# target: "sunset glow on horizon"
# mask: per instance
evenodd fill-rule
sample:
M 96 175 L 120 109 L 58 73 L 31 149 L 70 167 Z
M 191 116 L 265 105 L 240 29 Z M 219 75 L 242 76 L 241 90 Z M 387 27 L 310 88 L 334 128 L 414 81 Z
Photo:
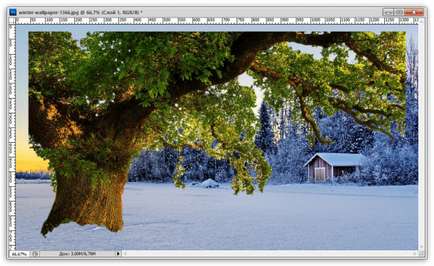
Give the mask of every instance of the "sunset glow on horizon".
M 48 160 L 45 161 L 41 158 L 36 155 L 35 151 L 32 150 L 29 144 L 17 143 L 17 147 L 16 166 L 16 171 L 19 172 L 31 172 L 48 171 Z

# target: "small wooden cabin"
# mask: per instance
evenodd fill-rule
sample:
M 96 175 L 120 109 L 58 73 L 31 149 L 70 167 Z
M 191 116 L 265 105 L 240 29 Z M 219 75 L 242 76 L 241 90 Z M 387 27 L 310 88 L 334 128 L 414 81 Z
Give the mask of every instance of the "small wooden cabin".
M 354 171 L 356 167 L 360 166 L 364 156 L 360 154 L 338 153 L 317 153 L 312 157 L 305 163 L 304 167 L 308 166 L 308 178 L 314 180 L 319 181 L 323 181 L 327 179 L 332 178 L 332 180 L 337 177 L 341 176 L 345 172 L 350 173 Z

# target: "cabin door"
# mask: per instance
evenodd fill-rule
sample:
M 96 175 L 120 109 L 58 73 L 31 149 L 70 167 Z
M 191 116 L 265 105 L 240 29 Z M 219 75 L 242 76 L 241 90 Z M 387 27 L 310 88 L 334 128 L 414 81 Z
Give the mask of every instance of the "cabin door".
M 323 167 L 319 168 L 315 168 L 315 179 L 318 181 L 324 181 L 325 179 L 325 168 Z

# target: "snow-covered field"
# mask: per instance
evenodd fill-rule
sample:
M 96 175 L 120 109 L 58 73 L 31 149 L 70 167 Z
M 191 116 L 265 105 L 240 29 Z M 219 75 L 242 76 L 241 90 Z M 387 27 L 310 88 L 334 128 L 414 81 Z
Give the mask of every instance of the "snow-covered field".
M 123 199 L 123 213 L 124 227 L 122 231 L 115 233 L 94 225 L 80 226 L 74 223 L 64 224 L 57 228 L 45 238 L 40 234 L 40 229 L 50 210 L 55 196 L 49 182 L 25 181 L 18 181 L 16 195 L 17 216 L 16 225 L 16 250 L 417 250 L 418 240 L 418 186 L 372 187 L 338 186 L 306 184 L 275 186 L 266 186 L 264 193 L 256 191 L 253 196 L 242 194 L 234 196 L 229 184 L 222 184 L 217 188 L 206 188 L 198 186 L 187 186 L 185 190 L 177 188 L 172 184 L 126 183 Z

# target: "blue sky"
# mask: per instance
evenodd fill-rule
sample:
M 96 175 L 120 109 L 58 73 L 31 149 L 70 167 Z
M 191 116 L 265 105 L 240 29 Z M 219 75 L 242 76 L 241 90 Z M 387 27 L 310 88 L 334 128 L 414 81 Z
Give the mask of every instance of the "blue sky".
M 85 37 L 87 32 L 100 31 L 277 31 L 303 31 L 307 32 L 316 31 L 371 31 L 375 33 L 379 33 L 383 31 L 406 31 L 407 41 L 412 37 L 416 42 L 418 34 L 416 25 L 258 25 L 254 26 L 248 25 L 214 25 L 210 26 L 206 25 L 17 25 L 16 30 L 16 70 L 17 106 L 16 110 L 17 114 L 17 167 L 19 167 L 18 163 L 19 157 L 29 151 L 28 140 L 28 101 L 27 97 L 28 83 L 28 33 L 34 31 L 68 31 L 72 33 L 73 38 L 79 40 Z M 305 53 L 313 54 L 316 59 L 321 58 L 321 48 L 301 45 L 292 43 L 293 50 L 300 50 Z M 249 86 L 253 84 L 253 80 L 245 74 L 239 76 L 239 82 L 243 85 Z M 254 88 L 257 95 L 256 103 L 259 108 L 263 95 L 259 88 Z M 46 168 L 45 163 L 40 160 L 40 168 Z

